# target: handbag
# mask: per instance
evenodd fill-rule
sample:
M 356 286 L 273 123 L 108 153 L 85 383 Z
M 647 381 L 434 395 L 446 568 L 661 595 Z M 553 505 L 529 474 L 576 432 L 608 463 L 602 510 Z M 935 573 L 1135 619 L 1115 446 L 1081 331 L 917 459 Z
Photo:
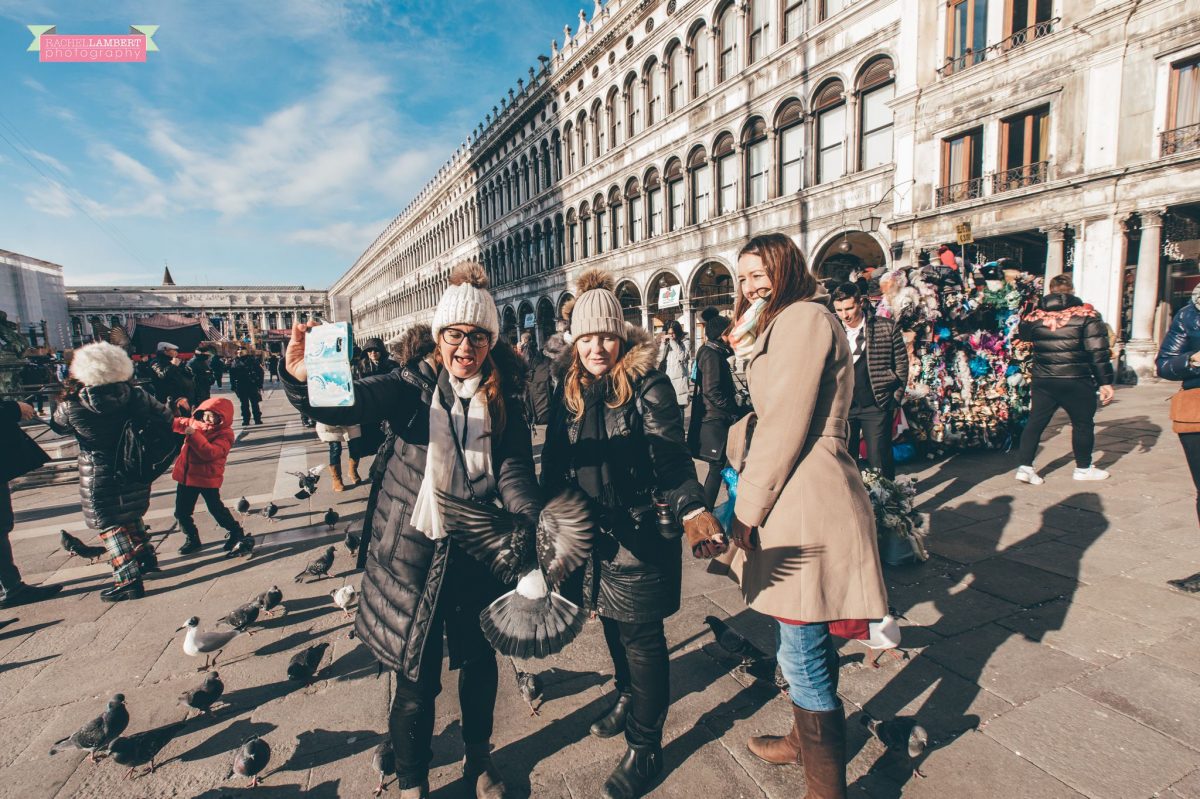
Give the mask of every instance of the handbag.
M 1172 396 L 1169 415 L 1176 433 L 1200 433 L 1200 387 L 1191 389 L 1182 389 Z

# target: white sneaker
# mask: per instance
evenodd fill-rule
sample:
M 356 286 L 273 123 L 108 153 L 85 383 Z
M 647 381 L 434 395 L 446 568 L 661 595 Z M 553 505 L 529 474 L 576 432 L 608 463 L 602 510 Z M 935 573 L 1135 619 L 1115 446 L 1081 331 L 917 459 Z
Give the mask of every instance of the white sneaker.
M 1093 465 L 1085 469 L 1075 468 L 1073 474 L 1073 479 L 1081 481 L 1096 481 L 1109 479 L 1110 473 Z
M 1020 466 L 1017 471 L 1015 476 L 1017 480 L 1032 485 L 1040 485 L 1044 483 L 1044 479 L 1030 466 Z

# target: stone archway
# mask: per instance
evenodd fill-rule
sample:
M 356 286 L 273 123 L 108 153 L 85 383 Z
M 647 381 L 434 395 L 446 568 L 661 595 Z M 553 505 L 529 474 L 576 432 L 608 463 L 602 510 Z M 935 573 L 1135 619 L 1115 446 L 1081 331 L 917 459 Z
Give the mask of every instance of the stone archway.
M 877 269 L 887 267 L 887 257 L 880 243 L 870 234 L 855 230 L 846 230 L 837 234 L 822 247 L 811 263 L 814 274 L 821 280 L 830 280 L 836 283 L 848 282 L 852 273 L 861 273 L 868 269 Z
M 616 288 L 616 293 L 621 306 L 625 322 L 640 328 L 643 322 L 642 315 L 642 298 L 636 284 L 628 280 L 624 280 Z
M 512 306 L 506 306 L 503 312 L 501 330 L 501 338 L 511 344 L 515 344 L 517 338 L 518 324 L 517 314 Z
M 684 298 L 680 279 L 671 271 L 664 271 L 655 276 L 648 285 L 646 296 L 651 329 L 649 332 L 656 333 L 661 330 L 664 324 L 682 317 Z M 663 289 L 677 289 L 674 293 L 673 302 L 660 307 L 660 299 L 664 299 Z
M 725 265 L 714 261 L 702 265 L 692 276 L 689 293 L 692 322 L 690 327 L 695 337 L 694 346 L 703 340 L 703 322 L 700 316 L 704 309 L 711 306 L 726 317 L 731 317 L 735 298 L 735 284 L 733 276 Z

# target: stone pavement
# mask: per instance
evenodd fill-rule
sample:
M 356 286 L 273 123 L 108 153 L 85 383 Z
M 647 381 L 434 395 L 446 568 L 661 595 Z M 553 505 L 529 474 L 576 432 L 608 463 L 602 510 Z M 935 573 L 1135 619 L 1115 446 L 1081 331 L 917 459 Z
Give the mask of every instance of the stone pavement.
M 931 514 L 930 562 L 887 572 L 892 604 L 908 618 L 903 637 L 913 657 L 870 668 L 858 643 L 844 646 L 840 684 L 849 717 L 853 797 L 1200 798 L 1200 628 L 1194 625 L 1200 602 L 1166 589 L 1164 580 L 1200 570 L 1200 546 L 1190 477 L 1166 416 L 1171 385 L 1122 390 L 1098 419 L 1098 463 L 1114 472 L 1106 483 L 1072 482 L 1067 432 L 1052 426 L 1040 466 L 1048 482 L 1036 488 L 1013 481 L 1014 455 L 976 453 L 916 465 L 923 506 Z M 85 537 L 74 485 L 17 490 L 16 557 L 28 580 L 65 583 L 62 598 L 0 615 L 17 620 L 0 630 L 0 795 L 8 797 L 217 797 L 243 794 L 242 782 L 227 779 L 231 751 L 250 733 L 265 737 L 274 751 L 265 782 L 250 796 L 369 796 L 375 784 L 369 758 L 384 729 L 390 689 L 327 595 L 331 588 L 360 578 L 340 545 L 331 580 L 297 586 L 291 579 L 321 548 L 342 538 L 319 521 L 330 505 L 358 527 L 367 487 L 333 495 L 324 479 L 310 515 L 287 472 L 324 462 L 324 449 L 273 391 L 266 404 L 267 424 L 238 437 L 223 493 L 230 507 L 243 494 L 259 509 L 272 497 L 282 506 L 278 525 L 253 516 L 247 527 L 260 538 L 254 559 L 229 561 L 213 545 L 188 560 L 173 555 L 181 537 L 170 536 L 161 550 L 165 569 L 143 601 L 107 606 L 97 600 L 108 568 L 67 558 L 56 546 L 61 527 Z M 785 732 L 791 720 L 787 701 L 717 650 L 701 621 L 707 613 L 725 617 L 764 648 L 770 648 L 769 624 L 744 609 L 735 586 L 688 559 L 682 610 L 668 621 L 674 703 L 666 726 L 667 773 L 652 797 L 800 797 L 804 780 L 800 767 L 767 768 L 750 757 L 743 744 L 749 735 Z M 530 716 L 503 661 L 495 755 L 518 796 L 592 798 L 622 751 L 622 741 L 592 739 L 586 730 L 611 697 L 609 665 L 598 625 L 590 622 L 578 641 L 554 659 L 522 665 L 542 672 L 548 687 L 540 718 Z M 194 613 L 206 625 L 275 582 L 283 589 L 288 612 L 231 643 L 220 662 L 227 706 L 211 718 L 189 718 L 176 697 L 200 681 L 174 630 Z M 92 766 L 77 752 L 48 757 L 49 745 L 97 714 L 112 693 L 125 693 L 132 718 L 129 733 L 161 732 L 156 772 L 127 783 L 115 762 Z M 435 797 L 464 797 L 455 675 L 446 673 L 437 722 L 432 783 Z M 934 739 L 917 780 L 857 723 L 863 710 L 877 717 L 916 716 Z M 285 679 L 286 662 L 294 651 L 322 640 L 330 643 L 317 683 L 297 688 Z M 156 531 L 170 527 L 173 482 L 158 481 L 148 522 Z M 204 512 L 197 517 L 207 543 L 221 538 Z

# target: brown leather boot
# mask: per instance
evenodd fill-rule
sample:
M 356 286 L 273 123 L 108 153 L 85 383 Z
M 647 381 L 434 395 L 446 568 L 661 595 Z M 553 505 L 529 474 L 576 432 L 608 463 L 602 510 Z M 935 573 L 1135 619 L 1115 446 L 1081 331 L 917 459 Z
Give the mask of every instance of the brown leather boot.
M 355 487 L 363 482 L 357 471 L 359 461 L 355 458 L 350 458 L 348 463 L 349 469 L 348 477 Z
M 752 754 L 767 763 L 773 765 L 799 764 L 801 760 L 801 744 L 799 726 L 799 714 L 803 711 L 792 704 L 794 719 L 792 728 L 786 736 L 760 736 L 752 737 L 747 743 L 748 748 Z
M 806 799 L 846 799 L 846 721 L 843 707 L 828 711 L 809 711 L 796 707 L 794 711 L 807 787 Z
M 341 492 L 345 490 L 345 487 L 343 483 L 340 464 L 330 464 L 329 469 L 331 476 L 331 482 L 333 491 L 337 492 Z

